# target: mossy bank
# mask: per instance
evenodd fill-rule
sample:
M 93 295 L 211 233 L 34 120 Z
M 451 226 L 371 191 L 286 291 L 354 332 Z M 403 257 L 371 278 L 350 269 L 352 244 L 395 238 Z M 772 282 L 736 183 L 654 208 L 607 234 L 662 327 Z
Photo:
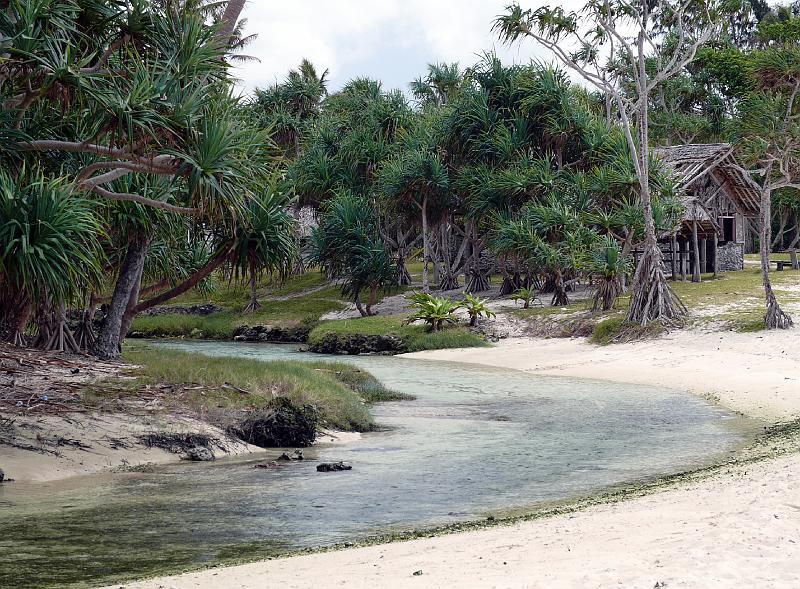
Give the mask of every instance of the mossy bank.
M 429 332 L 423 325 L 407 325 L 405 316 L 392 315 L 320 322 L 310 333 L 308 340 L 309 350 L 313 352 L 332 354 L 392 354 L 427 350 L 451 348 L 481 347 L 489 345 L 483 337 L 463 326 L 452 326 L 437 332 Z
M 333 362 L 264 361 L 240 358 L 218 358 L 136 345 L 125 351 L 125 359 L 135 366 L 130 372 L 134 379 L 130 384 L 131 390 L 139 390 L 150 385 L 168 383 L 175 388 L 164 401 L 167 409 L 189 410 L 213 419 L 227 411 L 262 407 L 277 396 L 285 397 L 297 405 L 315 406 L 323 426 L 338 430 L 364 432 L 374 429 L 375 424 L 369 409 L 369 403 L 408 398 L 385 387 L 370 374 L 354 366 Z

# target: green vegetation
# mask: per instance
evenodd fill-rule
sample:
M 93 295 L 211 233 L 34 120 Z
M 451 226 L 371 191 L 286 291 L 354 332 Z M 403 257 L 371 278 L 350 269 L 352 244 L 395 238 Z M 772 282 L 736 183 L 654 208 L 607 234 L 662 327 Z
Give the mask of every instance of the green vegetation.
M 521 287 L 514 292 L 511 296 L 512 300 L 519 303 L 522 303 L 524 310 L 529 310 L 534 302 L 539 300 L 537 295 L 535 289 L 527 287 Z M 554 307 L 550 308 L 554 310 Z
M 428 327 L 428 332 L 437 332 L 442 330 L 444 324 L 452 325 L 458 322 L 455 312 L 460 308 L 460 304 L 449 299 L 441 297 L 437 297 L 426 293 L 415 293 L 408 298 L 412 303 L 412 308 L 414 312 L 405 322 L 410 324 L 416 321 L 423 321 Z
M 318 326 L 313 329 L 309 337 L 309 344 L 320 343 L 324 337 L 333 335 L 341 337 L 362 336 L 397 336 L 402 342 L 404 351 L 410 352 L 435 349 L 488 346 L 487 342 L 478 335 L 463 327 L 450 327 L 437 332 L 430 333 L 423 325 L 407 325 L 405 316 L 399 315 L 392 316 L 380 316 L 357 319 L 350 319 L 321 322 Z
M 685 289 L 666 281 L 658 239 L 686 229 L 684 208 L 697 191 L 683 185 L 650 149 L 662 145 L 725 141 L 751 174 L 750 185 L 760 196 L 760 259 L 800 244 L 800 152 L 798 13 L 790 7 L 727 3 L 707 12 L 702 6 L 659 4 L 631 25 L 629 4 L 613 0 L 607 5 L 588 2 L 578 14 L 553 5 L 527 10 L 513 3 L 492 23 L 499 38 L 510 43 L 532 39 L 551 49 L 559 65 L 507 65 L 490 52 L 473 64 L 435 63 L 410 85 L 410 96 L 384 88 L 378 79 L 355 78 L 329 94 L 327 72 L 304 60 L 281 81 L 238 98 L 229 65 L 249 39 L 238 20 L 243 2 L 41 2 L 14 0 L 0 21 L 4 49 L 0 124 L 0 338 L 24 345 L 116 358 L 130 328 L 143 335 L 229 338 L 240 324 L 309 324 L 351 299 L 364 317 L 373 315 L 381 293 L 420 285 L 423 293 L 461 289 L 477 297 L 499 281 L 504 296 L 534 284 L 558 308 L 569 305 L 573 284 L 592 278 L 594 311 L 610 312 L 627 286 L 628 320 L 644 325 L 653 320 L 682 325 L 687 310 L 674 294 Z M 172 301 L 220 303 L 227 310 L 209 317 L 139 317 L 150 308 Z M 784 295 L 764 263 L 761 278 L 767 328 L 789 328 L 792 320 L 777 303 Z M 417 316 L 437 331 L 453 317 L 443 298 Z M 277 287 L 259 285 L 265 276 L 310 268 L 323 270 Z M 632 48 L 606 63 L 608 38 Z M 466 301 L 472 325 L 489 313 Z M 573 82 L 567 70 L 575 70 L 596 92 Z M 738 327 L 752 329 L 749 304 Z M 564 43 L 581 47 L 575 55 L 560 49 Z
M 312 231 L 310 261 L 324 270 L 327 275 L 341 280 L 341 293 L 352 299 L 361 315 L 366 317 L 374 314 L 372 308 L 378 301 L 378 292 L 391 286 L 397 277 L 397 270 L 384 243 L 380 238 L 376 219 L 370 209 L 369 201 L 348 193 L 341 193 L 332 198 L 323 205 L 318 226 Z M 366 304 L 362 305 L 361 296 L 366 291 Z
M 163 402 L 168 406 L 190 408 L 200 413 L 212 415 L 224 410 L 263 406 L 276 396 L 284 396 L 297 405 L 314 405 L 319 412 L 321 421 L 327 427 L 352 431 L 370 431 L 374 424 L 366 403 L 402 399 L 407 397 L 387 389 L 368 373 L 350 365 L 328 362 L 261 361 L 238 358 L 218 358 L 161 349 L 157 350 L 136 345 L 125 351 L 124 359 L 138 366 L 131 371 L 137 379 L 132 386 L 163 384 L 174 384 L 176 393 L 170 395 Z
M 469 317 L 469 325 L 472 327 L 476 326 L 480 317 L 492 318 L 497 314 L 490 310 L 488 306 L 488 300 L 477 297 L 466 292 L 460 306 L 465 309 Z
M 189 338 L 230 340 L 236 328 L 242 325 L 268 325 L 284 327 L 294 327 L 301 324 L 313 324 L 325 313 L 344 309 L 347 303 L 341 300 L 338 286 L 327 285 L 320 272 L 312 271 L 301 275 L 291 276 L 283 284 L 262 287 L 259 296 L 261 300 L 259 308 L 252 313 L 244 313 L 248 298 L 242 290 L 230 285 L 223 285 L 216 289 L 211 301 L 228 309 L 204 316 L 172 314 L 139 316 L 133 321 L 131 330 L 144 337 L 185 337 Z M 200 298 L 180 300 L 181 304 L 193 304 L 208 302 Z
M 665 328 L 661 322 L 656 321 L 652 322 L 645 326 L 629 322 L 624 316 L 617 316 L 600 321 L 595 327 L 590 339 L 594 343 L 602 345 L 655 337 L 665 332 Z

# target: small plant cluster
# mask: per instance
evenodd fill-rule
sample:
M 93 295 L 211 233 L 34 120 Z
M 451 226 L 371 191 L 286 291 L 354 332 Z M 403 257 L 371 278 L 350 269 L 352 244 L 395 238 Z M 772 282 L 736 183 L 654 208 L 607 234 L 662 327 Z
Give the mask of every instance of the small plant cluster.
M 523 305 L 523 309 L 529 309 L 531 305 L 537 302 L 542 305 L 533 288 L 523 287 L 512 294 L 511 299 L 519 303 L 520 301 Z
M 459 301 L 424 293 L 415 293 L 409 297 L 416 312 L 408 318 L 407 323 L 412 323 L 421 319 L 427 324 L 430 332 L 439 332 L 445 324 L 458 324 L 458 319 L 455 315 L 456 311 L 463 308 L 469 316 L 469 324 L 472 328 L 477 325 L 478 319 L 482 316 L 489 318 L 496 314 L 488 308 L 487 300 L 465 293 L 463 298 Z

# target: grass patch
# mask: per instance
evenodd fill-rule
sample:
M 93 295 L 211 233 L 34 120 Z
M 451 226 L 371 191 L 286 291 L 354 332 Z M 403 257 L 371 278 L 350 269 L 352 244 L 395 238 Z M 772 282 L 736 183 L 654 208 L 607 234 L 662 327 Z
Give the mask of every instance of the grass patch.
M 135 317 L 130 330 L 142 337 L 178 337 L 199 339 L 230 340 L 236 328 L 242 325 L 269 325 L 287 327 L 294 327 L 302 323 L 314 323 L 325 313 L 344 309 L 347 303 L 341 300 L 339 288 L 335 285 L 330 285 L 315 292 L 284 300 L 261 299 L 262 306 L 256 313 L 242 314 L 246 301 L 237 299 L 215 300 L 215 302 L 228 306 L 229 310 L 203 316 L 171 314 Z M 298 281 L 306 275 L 316 279 L 316 272 L 298 277 Z M 306 290 L 305 286 L 297 291 Z
M 342 338 L 357 336 L 396 336 L 402 341 L 403 351 L 409 352 L 436 349 L 485 346 L 489 345 L 482 337 L 463 326 L 450 326 L 439 332 L 431 333 L 422 325 L 405 325 L 406 315 L 390 315 L 320 322 L 309 334 L 309 345 L 320 344 L 324 338 L 334 336 Z
M 131 331 L 143 337 L 182 337 L 202 339 L 230 340 L 237 325 L 236 318 L 230 312 L 221 312 L 204 316 L 194 315 L 183 315 L 173 314 L 149 316 L 140 316 L 135 318 L 132 324 Z
M 262 361 L 239 358 L 217 358 L 171 350 L 156 350 L 145 347 L 134 347 L 126 350 L 124 360 L 138 365 L 130 371 L 135 378 L 134 387 L 169 384 L 175 385 L 173 392 L 164 399 L 165 405 L 192 409 L 203 415 L 213 415 L 229 409 L 259 408 L 265 405 L 276 396 L 285 396 L 298 405 L 312 405 L 316 407 L 325 426 L 346 431 L 370 431 L 375 425 L 366 403 L 381 400 L 408 398 L 403 395 L 387 389 L 370 374 L 356 367 L 341 363 L 329 362 Z
M 651 322 L 646 326 L 628 322 L 625 317 L 619 316 L 603 320 L 596 325 L 590 338 L 590 342 L 600 345 L 607 345 L 613 343 L 619 343 L 648 338 L 656 337 L 665 332 L 665 328 L 660 322 L 656 321 Z

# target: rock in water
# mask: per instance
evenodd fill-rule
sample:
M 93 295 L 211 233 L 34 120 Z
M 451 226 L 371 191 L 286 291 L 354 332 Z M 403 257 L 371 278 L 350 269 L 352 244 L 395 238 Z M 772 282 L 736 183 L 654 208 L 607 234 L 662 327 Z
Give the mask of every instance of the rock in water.
M 200 446 L 198 447 L 194 447 L 187 449 L 187 456 L 190 461 L 212 461 L 216 458 L 213 453 L 210 449 Z
M 3 482 L 5 478 L 5 474 L 3 470 L 1 468 L 0 470 L 0 483 L 2 483 Z
M 341 462 L 329 463 L 322 463 L 316 466 L 316 470 L 319 472 L 329 472 L 351 470 L 352 466 L 347 463 Z

